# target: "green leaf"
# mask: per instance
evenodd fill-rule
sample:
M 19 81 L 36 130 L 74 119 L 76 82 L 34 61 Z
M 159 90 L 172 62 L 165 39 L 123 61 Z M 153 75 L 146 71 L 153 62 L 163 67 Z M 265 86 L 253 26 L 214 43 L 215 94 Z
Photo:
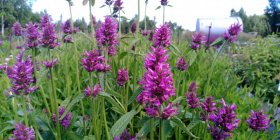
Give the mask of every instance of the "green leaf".
M 14 129 L 14 126 L 7 126 L 1 130 L 0 133 L 1 134 L 3 134 L 3 132 L 8 131 Z
M 159 6 L 154 10 L 157 10 L 161 8 L 161 6 Z
M 139 138 L 147 136 L 147 135 L 150 131 L 151 126 L 150 126 L 152 118 L 151 120 L 151 118 L 145 122 L 143 126 L 138 132 L 136 135 L 136 138 Z M 153 125 L 154 129 L 159 123 L 159 121 L 157 118 L 154 122 L 154 127 Z
M 222 43 L 223 39 L 223 38 L 220 37 L 218 38 L 213 42 L 209 45 L 212 46 L 217 45 Z
M 67 97 L 60 105 L 60 106 L 67 107 L 67 106 L 71 100 L 72 97 Z
M 94 135 L 88 135 L 90 136 L 86 136 L 82 139 L 85 140 L 95 140 L 95 139 Z
M 172 104 L 180 103 L 182 99 L 183 100 L 185 97 L 184 96 L 180 96 L 178 97 L 172 101 Z
M 133 94 L 128 101 L 128 105 L 130 105 L 142 91 L 143 89 L 142 88 L 138 88 L 135 92 L 134 94 L 133 92 Z
M 126 114 L 124 113 L 126 112 L 122 104 L 118 101 L 115 101 L 118 99 L 113 99 L 110 95 L 110 94 L 103 92 L 102 92 L 98 95 L 105 97 L 106 98 L 106 102 L 107 101 L 111 104 L 113 105 L 111 106 L 118 108 L 117 110 L 120 111 L 122 111 L 118 113 Z
M 95 4 L 95 0 L 91 0 L 91 5 L 94 6 Z
M 172 5 L 168 5 L 166 6 L 173 7 Z
M 81 139 L 81 136 L 79 136 L 72 131 L 66 131 L 68 132 L 64 133 L 65 135 L 65 139 L 70 140 L 76 140 Z
M 190 51 L 189 55 L 188 53 L 189 59 L 189 66 L 191 66 L 195 61 L 197 57 L 197 53 L 193 51 Z
M 124 52 L 120 53 L 118 57 L 119 57 L 119 60 L 121 60 L 129 53 L 127 52 Z
M 106 6 L 107 5 L 103 5 L 99 8 L 102 8 Z
M 190 130 L 195 127 L 195 126 L 199 124 L 200 120 L 196 119 L 192 120 L 191 123 L 186 127 Z
M 85 97 L 84 94 L 80 94 L 76 96 L 69 104 L 65 110 L 65 111 L 62 116 L 61 116 L 59 120 L 62 120 L 65 116 L 71 109 L 74 105 L 80 101 Z
M 131 120 L 137 113 L 137 111 L 135 110 L 133 110 L 123 115 L 120 119 L 116 121 L 114 125 L 112 126 L 111 131 L 112 136 L 119 136 L 125 129 Z
M 172 118 L 171 121 L 173 122 L 185 132 L 194 138 L 198 138 L 198 137 L 191 133 L 189 128 L 187 128 L 185 124 L 179 119 L 181 118 L 179 118 L 176 116 Z

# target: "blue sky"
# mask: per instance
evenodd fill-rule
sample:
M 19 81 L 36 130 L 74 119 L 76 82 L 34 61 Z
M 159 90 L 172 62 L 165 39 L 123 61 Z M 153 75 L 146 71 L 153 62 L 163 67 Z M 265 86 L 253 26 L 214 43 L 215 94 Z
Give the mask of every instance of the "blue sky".
M 195 27 L 197 18 L 220 18 L 229 17 L 230 11 L 232 9 L 238 10 L 243 7 L 247 15 L 254 15 L 252 14 L 262 15 L 266 6 L 268 6 L 268 0 L 169 0 L 169 3 L 174 7 L 166 7 L 166 21 L 178 22 L 177 23 L 183 26 L 183 28 L 191 30 L 195 30 Z M 66 0 L 36 0 L 33 4 L 32 9 L 36 12 L 47 10 L 54 20 L 59 20 L 61 15 L 62 15 L 64 21 L 70 17 L 69 11 L 68 4 Z M 88 6 L 82 6 L 82 0 L 72 0 L 74 4 L 72 8 L 74 20 L 75 19 L 84 17 L 89 22 L 89 13 Z M 154 17 L 159 24 L 162 20 L 162 10 L 154 10 L 160 4 L 159 0 L 149 0 L 149 3 L 147 12 L 147 16 L 153 19 Z M 123 0 L 124 4 L 124 10 L 126 18 L 132 18 L 137 12 L 137 0 Z M 103 20 L 104 16 L 109 14 L 109 10 L 108 7 L 100 8 L 98 7 L 102 6 L 105 0 L 96 0 L 96 3 L 92 10 L 92 12 L 98 19 Z M 141 0 L 141 18 L 144 18 L 144 10 L 145 0 Z

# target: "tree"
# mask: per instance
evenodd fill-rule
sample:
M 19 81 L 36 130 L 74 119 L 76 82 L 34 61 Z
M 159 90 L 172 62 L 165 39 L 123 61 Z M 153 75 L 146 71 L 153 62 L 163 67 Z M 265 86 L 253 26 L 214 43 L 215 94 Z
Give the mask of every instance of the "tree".
M 4 34 L 4 28 L 9 28 L 12 26 L 14 22 L 18 21 L 23 25 L 24 25 L 30 21 L 35 22 L 39 22 L 40 20 L 40 18 L 39 13 L 33 13 L 31 7 L 32 0 L 1 0 L 1 11 L 2 29 L 2 34 Z
M 277 28 L 279 32 L 280 28 L 280 0 L 269 0 L 269 5 L 270 6 L 266 7 L 265 11 L 265 15 L 266 15 L 269 21 L 269 23 L 271 27 L 271 31 L 273 32 L 277 32 Z

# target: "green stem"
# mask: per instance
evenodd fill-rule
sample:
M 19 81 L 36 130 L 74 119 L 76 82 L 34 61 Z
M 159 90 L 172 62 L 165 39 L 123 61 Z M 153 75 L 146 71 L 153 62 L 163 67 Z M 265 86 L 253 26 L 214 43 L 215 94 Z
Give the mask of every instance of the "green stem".
M 140 0 L 138 0 L 138 12 L 137 25 L 137 31 L 136 29 L 137 33 L 139 33 L 140 19 Z
M 165 22 L 165 6 L 163 6 L 163 25 Z
M 164 140 L 164 121 L 161 117 L 160 122 L 160 140 Z
M 121 23 L 120 10 L 119 12 L 119 17 L 118 15 L 119 25 L 119 37 L 121 37 Z
M 60 140 L 61 138 L 60 129 L 59 120 L 58 105 L 57 101 L 57 97 L 55 89 L 54 79 L 53 78 L 54 74 L 53 73 L 52 68 L 50 68 L 51 80 L 52 90 L 54 102 L 54 108 L 56 116 L 56 123 L 57 135 L 57 139 Z
M 27 108 L 25 100 L 24 95 L 21 95 L 22 106 L 23 104 L 22 108 L 24 115 L 24 121 L 26 126 L 28 127 L 29 126 L 28 121 L 28 119 Z
M 48 102 L 47 101 L 45 93 L 41 85 L 40 84 L 39 88 L 41 92 L 43 97 L 43 101 L 47 110 L 48 116 L 51 116 L 51 114 Z
M 209 88 L 209 83 L 212 77 L 213 73 L 213 71 L 215 64 L 216 61 L 223 49 L 225 45 L 226 43 L 227 45 L 227 41 L 224 41 L 224 42 L 221 47 L 219 51 L 218 52 L 218 53 L 215 57 L 211 64 L 210 69 L 209 75 L 207 80 L 205 93 L 205 97 L 206 97 L 209 91 L 208 92 Z
M 60 140 L 61 138 L 60 129 L 59 120 L 58 105 L 57 101 L 57 97 L 55 88 L 54 79 L 54 74 L 52 68 L 50 68 L 49 71 L 50 72 L 51 84 L 52 94 L 53 98 L 50 98 L 54 100 L 53 101 L 54 106 L 53 104 L 55 115 L 56 113 L 56 124 L 57 138 L 55 139 Z M 50 49 L 48 49 L 49 56 L 49 60 L 52 61 L 53 61 L 51 56 Z
M 145 3 L 145 15 L 144 19 L 145 25 L 145 32 L 147 29 L 147 19 L 146 14 L 147 4 L 147 0 Z M 139 24 L 139 23 L 138 22 L 138 24 Z
M 105 99 L 106 98 L 102 97 L 102 110 L 103 118 L 105 129 L 107 140 L 110 140 L 111 138 L 109 132 L 108 126 L 107 125 L 106 116 L 105 103 Z
M 94 43 L 93 47 L 94 45 L 95 47 L 95 40 L 94 33 L 95 35 L 94 30 L 93 19 L 91 5 L 92 5 L 90 0 L 89 1 L 89 5 L 90 19 L 90 24 L 91 34 L 91 38 Z M 111 9 L 111 8 L 110 7 L 110 9 Z
M 151 127 L 150 132 L 150 140 L 154 140 L 154 118 L 151 118 L 150 125 L 150 129 Z

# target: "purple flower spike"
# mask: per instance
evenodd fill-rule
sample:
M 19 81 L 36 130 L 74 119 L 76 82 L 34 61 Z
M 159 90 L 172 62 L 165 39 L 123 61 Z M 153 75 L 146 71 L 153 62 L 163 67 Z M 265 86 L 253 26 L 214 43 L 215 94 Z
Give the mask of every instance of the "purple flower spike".
M 124 69 L 119 69 L 118 72 L 117 82 L 119 86 L 124 86 L 125 84 L 129 79 L 128 70 Z
M 64 43 L 73 43 L 73 39 L 71 35 L 69 35 L 65 36 L 65 38 L 63 40 Z
M 20 123 L 16 125 L 15 126 L 15 130 L 13 132 L 13 138 L 8 139 L 10 140 L 35 140 L 35 132 L 33 128 L 26 127 L 24 124 Z
M 168 4 L 168 0 L 162 0 L 160 1 L 162 6 L 166 6 Z
M 210 97 L 207 97 L 205 101 L 201 104 L 202 109 L 206 112 L 208 113 L 212 113 L 212 112 L 217 110 L 216 105 L 215 101 L 214 103 L 214 98 L 212 96 L 208 96 Z
M 136 22 L 133 22 L 130 29 L 132 33 L 135 33 L 136 31 L 137 26 Z
M 176 65 L 177 65 L 177 69 L 181 71 L 186 71 L 188 69 L 188 65 L 183 57 L 179 58 Z
M 172 96 L 175 96 L 175 89 L 173 85 L 173 80 L 170 66 L 167 62 L 169 56 L 166 53 L 168 52 L 162 47 L 160 46 L 156 48 L 152 47 L 151 48 L 151 52 L 146 56 L 144 65 L 147 71 L 144 75 L 143 79 L 138 83 L 142 85 L 143 90 L 141 94 L 137 96 L 137 101 L 142 104 L 145 108 L 146 112 L 148 116 L 157 117 L 158 117 L 159 111 L 160 106 Z
M 270 122 L 266 114 L 265 115 L 261 109 L 260 111 L 254 112 L 255 111 L 251 111 L 251 115 L 250 116 L 246 121 L 248 123 L 249 127 L 255 131 L 264 131 L 268 129 L 269 128 L 269 124 Z
M 43 61 L 42 63 L 46 68 L 50 69 L 54 67 L 58 62 L 58 59 L 53 59 L 50 61 Z
M 114 4 L 113 11 L 113 15 L 115 18 L 118 17 L 118 13 L 123 9 L 122 4 L 123 4 L 122 0 L 116 0 Z
M 114 46 L 109 46 L 108 49 L 108 55 L 111 56 L 115 56 L 117 53 L 117 48 Z
M 86 86 L 88 87 L 85 89 L 85 96 L 89 96 L 88 97 L 90 96 L 95 98 L 102 90 L 100 85 L 98 84 L 94 85 L 94 86 L 92 90 L 90 86 Z
M 40 35 L 36 27 L 33 23 L 29 22 L 31 23 L 29 23 L 26 25 L 27 27 L 26 31 L 27 35 L 27 47 L 31 48 L 31 49 L 38 46 L 39 44 L 39 39 Z
M 62 27 L 64 34 L 72 34 L 71 20 L 70 22 L 69 18 L 63 25 L 62 23 Z
M 216 126 L 215 127 L 211 126 L 210 126 L 209 130 L 211 131 L 212 136 L 214 140 L 225 140 L 227 138 L 231 137 L 232 134 L 228 132 L 226 132 L 220 128 Z
M 154 38 L 154 46 L 157 47 L 162 46 L 164 47 L 168 47 L 171 43 L 171 32 L 170 28 L 168 24 L 165 24 L 163 25 L 159 28 L 157 28 L 153 38 Z
M 162 118 L 165 119 L 169 119 L 174 116 L 178 114 L 177 109 L 177 107 L 172 107 L 172 103 L 169 103 L 167 107 L 165 108 L 164 109 L 162 113 Z
M 41 22 L 39 26 L 41 30 L 42 29 L 45 28 L 47 24 L 51 23 L 52 20 L 49 15 L 46 14 L 41 17 Z
M 22 93 L 26 95 L 35 91 L 36 89 L 36 87 L 31 85 L 34 83 L 35 83 L 35 79 L 33 76 L 34 71 L 32 62 L 29 56 L 25 59 L 27 60 L 23 60 L 23 56 L 24 48 L 19 54 L 16 59 L 16 62 L 14 66 L 12 67 L 7 68 L 7 73 L 8 77 L 11 81 L 12 85 L 12 88 L 11 89 L 13 93 L 17 94 L 17 95 Z
M 118 39 L 117 28 L 118 28 L 117 21 L 109 16 L 106 16 L 105 21 L 106 22 L 101 23 L 100 28 L 96 30 L 96 32 L 95 36 L 99 46 L 109 47 L 110 46 L 117 46 L 119 42 L 118 43 Z
M 222 102 L 223 107 L 218 109 L 214 112 L 209 115 L 209 121 L 212 121 L 214 126 L 210 125 L 210 130 L 212 133 L 213 138 L 218 140 L 222 139 L 222 140 L 228 137 L 231 137 L 231 133 L 238 127 L 240 120 L 236 118 L 236 112 L 235 114 L 236 106 L 235 104 L 228 106 L 222 98 L 221 104 Z M 217 133 L 218 132 L 220 133 Z
M 147 36 L 148 35 L 148 31 L 146 30 L 142 30 L 142 34 L 143 36 Z
M 60 45 L 57 41 L 57 38 L 55 34 L 55 28 L 54 24 L 50 23 L 47 23 L 43 29 L 41 39 L 41 43 L 43 46 L 44 47 L 51 49 L 52 49 Z
M 67 129 L 69 126 L 71 122 L 72 115 L 71 112 L 68 112 L 62 120 L 60 120 L 60 124 L 62 125 L 64 129 Z M 59 107 L 59 111 L 58 109 L 59 114 L 59 118 L 64 114 L 65 110 L 65 108 L 63 107 Z M 56 114 L 54 114 L 53 113 L 52 118 L 54 122 L 55 124 L 57 119 L 56 118 Z
M 15 22 L 13 25 L 12 30 L 13 30 L 13 34 L 16 36 L 21 36 L 22 34 L 22 28 L 20 23 L 19 22 Z
M 187 98 L 187 102 L 191 109 L 195 109 L 195 108 L 199 107 L 199 100 L 197 96 L 196 92 L 187 92 L 186 94 Z
M 99 52 L 96 50 L 90 50 L 92 51 L 87 52 L 89 51 L 84 51 L 84 54 L 82 54 L 86 57 L 84 58 L 82 58 L 82 63 L 84 68 L 89 72 L 93 72 L 95 69 L 96 62 L 96 58 L 99 56 Z
M 205 36 L 201 34 L 203 33 L 201 33 L 197 32 L 192 36 L 192 40 L 191 47 L 194 51 L 195 50 L 199 49 L 201 46 L 201 45 L 205 44 L 205 40 L 204 42 Z
M 121 134 L 118 138 L 118 136 L 114 136 L 114 140 L 136 140 L 136 137 L 134 137 L 129 133 L 127 129 L 125 129 Z
M 238 23 L 233 23 L 235 24 L 232 24 L 229 28 L 224 34 L 224 39 L 229 41 L 231 43 L 235 42 L 237 40 L 238 36 L 241 31 L 241 27 L 242 25 Z

